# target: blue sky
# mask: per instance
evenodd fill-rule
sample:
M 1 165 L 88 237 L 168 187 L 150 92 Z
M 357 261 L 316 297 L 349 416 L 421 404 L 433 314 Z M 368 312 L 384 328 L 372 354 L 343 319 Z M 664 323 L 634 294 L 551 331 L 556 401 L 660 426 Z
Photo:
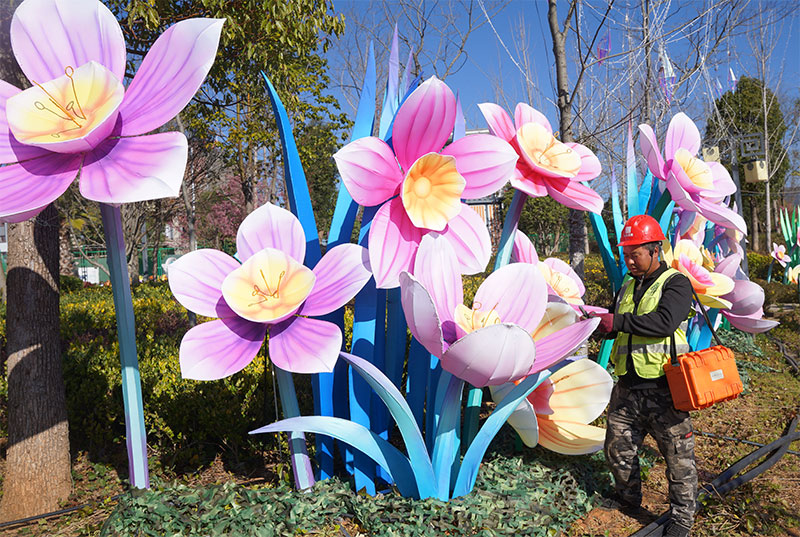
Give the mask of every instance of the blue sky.
M 466 46 L 466 60 L 460 70 L 446 78 L 446 82 L 462 95 L 468 127 L 484 127 L 476 106 L 478 102 L 493 101 L 512 108 L 518 100 L 527 100 L 525 75 L 517 66 L 522 63 L 519 25 L 523 22 L 527 35 L 524 44 L 528 47 L 532 72 L 528 74 L 533 90 L 530 104 L 539 109 L 555 122 L 557 112 L 553 103 L 555 74 L 553 65 L 552 44 L 546 18 L 548 4 L 543 0 L 513 0 L 496 14 L 497 4 L 491 0 L 474 3 L 473 21 L 483 24 L 471 34 Z M 800 17 L 796 12 L 793 17 L 785 18 L 776 28 L 776 45 L 771 64 L 773 73 L 783 72 L 782 87 L 796 96 L 800 69 Z M 737 78 L 743 75 L 756 76 L 756 65 L 746 36 L 741 35 L 731 39 L 708 60 L 717 64 L 707 69 L 710 82 L 718 80 L 727 89 L 728 68 L 732 69 Z M 639 36 L 624 29 L 626 15 L 635 19 L 638 1 L 618 0 L 610 11 L 609 38 L 613 55 L 641 42 Z M 719 12 L 709 11 L 696 23 L 666 36 L 661 40 L 672 63 L 677 66 L 686 55 L 687 40 L 690 36 L 704 44 L 705 23 L 720 16 Z M 701 1 L 669 3 L 663 27 L 665 34 L 684 24 L 702 8 Z M 589 69 L 596 81 L 587 81 L 586 91 L 596 96 L 606 76 L 613 77 L 614 70 L 624 68 L 628 59 L 623 57 Z M 393 22 L 384 17 L 367 32 L 356 27 L 352 20 L 347 20 L 348 37 L 367 42 L 371 37 L 368 32 L 375 32 L 377 39 L 388 40 Z M 695 76 L 690 95 L 681 104 L 700 116 L 708 94 L 704 77 Z M 586 1 L 583 7 L 582 19 L 584 32 L 593 31 L 607 3 Z M 366 11 L 370 3 L 365 0 L 336 2 L 336 8 L 347 14 L 351 9 Z M 413 33 L 397 6 L 397 18 L 401 32 Z M 434 74 L 431 65 L 422 65 L 426 77 Z M 401 45 L 400 56 L 403 63 L 409 50 Z M 482 12 L 481 5 L 491 14 L 491 26 Z M 560 21 L 565 17 L 566 5 L 565 1 L 560 7 Z M 657 69 L 658 58 L 654 47 L 653 61 Z M 574 34 L 567 45 L 575 48 Z M 434 25 L 442 21 L 432 17 L 430 23 Z M 678 112 L 678 103 L 673 103 L 672 108 Z M 575 77 L 573 68 L 570 75 L 573 83 Z M 383 29 L 384 38 L 378 35 Z M 751 9 L 758 3 L 752 2 Z
M 476 104 L 487 101 L 497 102 L 511 112 L 518 101 L 525 101 L 541 111 L 557 126 L 557 110 L 554 104 L 555 73 L 551 39 L 547 19 L 547 2 L 543 0 L 511 0 L 501 10 L 493 0 L 474 0 L 473 21 L 481 25 L 469 35 L 461 68 L 444 79 L 461 96 L 468 128 L 484 128 L 485 124 Z M 740 27 L 736 34 L 726 33 L 727 41 L 713 52 L 713 22 L 721 20 L 726 13 L 704 7 L 715 2 L 652 0 L 652 32 L 656 35 L 652 58 L 654 71 L 661 67 L 658 52 L 661 45 L 676 71 L 689 61 L 694 43 L 707 54 L 706 67 L 691 77 L 668 103 L 660 87 L 650 94 L 654 104 L 653 119 L 660 119 L 654 128 L 662 133 L 670 117 L 681 110 L 691 116 L 702 130 L 712 105 L 710 84 L 715 86 L 717 79 L 727 91 L 729 69 L 737 76 L 757 76 L 757 68 L 750 41 Z M 584 86 L 584 103 L 589 108 L 584 132 L 602 132 L 596 152 L 607 172 L 609 164 L 622 165 L 628 105 L 640 97 L 624 77 L 632 71 L 644 72 L 644 53 L 620 54 L 641 44 L 639 0 L 617 0 L 609 13 L 608 34 L 610 53 L 619 55 L 588 69 Z M 332 76 L 341 80 L 341 56 L 343 46 L 357 56 L 370 40 L 374 42 L 379 63 L 386 61 L 387 48 L 393 25 L 397 20 L 401 33 L 413 34 L 413 22 L 402 15 L 399 5 L 393 4 L 387 14 L 366 0 L 338 1 L 335 7 L 346 14 L 347 36 L 330 51 Z M 768 68 L 772 83 L 780 83 L 781 92 L 793 98 L 800 98 L 800 13 L 784 18 L 772 28 L 774 49 Z M 604 1 L 584 0 L 581 15 L 583 36 L 592 35 L 608 4 Z M 425 49 L 431 56 L 436 44 L 431 29 L 444 26 L 446 17 L 437 11 L 429 16 Z M 421 64 L 425 78 L 444 69 L 441 64 L 434 64 L 430 58 Z M 455 14 L 456 25 L 465 31 L 467 14 L 462 11 Z M 608 177 L 603 177 L 595 184 L 599 191 L 607 191 Z M 757 14 L 758 1 L 751 1 L 747 7 L 749 15 Z M 564 21 L 567 3 L 559 4 L 559 21 Z M 401 44 L 400 51 L 401 64 L 405 64 L 408 48 Z M 530 71 L 525 74 L 523 52 L 527 48 Z M 570 64 L 570 82 L 575 83 L 576 65 Z M 787 8 L 789 3 L 769 2 L 768 7 Z M 568 36 L 567 48 L 575 49 L 575 36 Z M 343 108 L 352 116 L 353 110 L 343 101 Z M 635 133 L 638 117 L 631 122 Z M 358 18 L 369 23 L 359 27 Z M 597 37 L 604 37 L 607 30 L 602 30 Z M 490 25 L 483 9 L 490 15 Z M 443 1 L 440 6 L 451 5 Z

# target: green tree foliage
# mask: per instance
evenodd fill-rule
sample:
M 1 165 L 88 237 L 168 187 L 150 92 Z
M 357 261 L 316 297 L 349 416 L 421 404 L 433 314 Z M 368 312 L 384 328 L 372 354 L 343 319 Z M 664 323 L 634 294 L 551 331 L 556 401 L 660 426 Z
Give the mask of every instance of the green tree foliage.
M 764 93 L 764 83 L 757 78 L 743 77 L 739 80 L 735 91 L 725 93 L 716 103 L 716 111 L 708 118 L 705 139 L 707 145 L 720 145 L 722 161 L 730 171 L 730 157 L 729 148 L 733 146 L 739 166 L 739 176 L 744 184 L 744 163 L 749 159 L 744 159 L 741 155 L 739 144 L 734 141 L 733 137 L 748 134 L 765 134 L 764 112 L 766 109 L 766 136 L 769 147 L 769 159 L 770 163 L 769 178 L 771 191 L 777 193 L 783 189 L 790 167 L 783 142 L 787 129 L 777 96 L 768 87 Z M 753 194 L 746 196 L 751 202 L 744 201 L 745 218 L 750 222 L 752 208 L 756 207 L 761 214 L 765 210 L 765 183 L 746 183 L 741 189 Z
M 567 225 L 569 210 L 548 196 L 537 198 L 528 198 L 521 214 L 518 227 L 519 230 L 529 236 L 540 256 L 546 257 L 559 250 L 562 243 L 566 243 L 568 232 Z M 509 207 L 515 190 L 512 188 L 508 188 L 504 193 L 504 206 Z
M 190 17 L 226 18 L 216 62 L 193 104 L 182 115 L 187 133 L 212 138 L 241 182 L 246 212 L 254 210 L 260 181 L 266 179 L 264 169 L 279 170 L 280 151 L 275 124 L 261 71 L 271 78 L 298 132 L 308 122 L 325 122 L 333 126 L 327 135 L 347 125 L 347 119 L 340 111 L 335 98 L 325 93 L 328 83 L 327 60 L 321 55 L 344 29 L 344 17 L 334 14 L 331 0 L 235 0 L 197 0 L 193 1 L 155 0 L 115 0 L 108 3 L 121 21 L 132 58 L 141 58 L 160 33 L 171 24 Z

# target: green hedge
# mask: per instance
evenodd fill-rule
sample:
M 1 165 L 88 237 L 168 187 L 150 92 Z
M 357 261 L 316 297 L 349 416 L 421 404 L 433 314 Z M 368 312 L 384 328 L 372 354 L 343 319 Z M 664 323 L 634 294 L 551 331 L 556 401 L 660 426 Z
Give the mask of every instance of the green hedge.
M 149 446 L 161 462 L 169 466 L 196 465 L 222 450 L 234 458 L 252 456 L 277 438 L 269 435 L 249 436 L 247 432 L 275 420 L 274 402 L 271 377 L 265 377 L 263 352 L 239 374 L 219 381 L 203 382 L 181 379 L 178 352 L 181 338 L 189 328 L 186 312 L 173 298 L 165 282 L 135 285 L 132 290 L 137 331 L 136 335 Z M 111 288 L 104 286 L 67 286 L 73 292 L 61 292 L 61 337 L 72 450 L 87 450 L 94 456 L 104 458 L 124 454 L 125 429 L 116 325 Z M 302 410 L 311 412 L 312 404 L 309 376 L 295 375 Z M 0 408 L 0 434 L 5 434 L 5 403 Z M 7 387 L 5 373 L 0 380 L 0 397 L 4 402 Z M 0 316 L 0 341 L 4 349 L 5 315 Z

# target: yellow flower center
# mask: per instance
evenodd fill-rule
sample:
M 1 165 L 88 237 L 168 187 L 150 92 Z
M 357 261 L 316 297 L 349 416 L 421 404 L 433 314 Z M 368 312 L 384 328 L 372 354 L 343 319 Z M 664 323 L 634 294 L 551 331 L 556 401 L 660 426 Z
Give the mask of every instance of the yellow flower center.
M 252 256 L 240 267 L 229 274 L 222 283 L 223 297 L 232 310 L 242 317 L 255 322 L 277 322 L 293 314 L 303 303 L 313 288 L 315 276 L 311 270 L 296 261 L 282 251 L 266 248 Z
M 577 283 L 567 275 L 563 273 L 554 270 L 549 266 L 544 263 L 539 263 L 537 266 L 547 282 L 556 294 L 570 304 L 578 304 L 582 305 L 584 303 L 579 293 L 579 289 Z
M 581 168 L 581 157 L 569 147 L 559 141 L 543 126 L 537 123 L 531 122 L 523 124 L 517 132 L 517 141 L 528 163 L 534 166 L 563 177 L 575 177 Z
M 682 148 L 675 151 L 674 159 L 682 168 L 693 184 L 703 189 L 711 189 L 713 186 L 713 176 L 710 167 L 703 161 L 693 156 L 688 150 Z
M 108 135 L 113 128 L 124 93 L 124 87 L 111 72 L 98 63 L 91 61 L 76 69 L 67 65 L 63 76 L 43 83 L 33 81 L 35 85 L 9 98 L 6 110 L 10 129 L 19 142 L 39 146 L 54 151 L 67 153 L 91 149 Z
M 408 171 L 402 187 L 401 196 L 404 207 L 412 223 L 417 227 L 439 231 L 443 230 L 449 221 L 459 214 L 461 207 L 460 197 L 466 185 L 465 179 L 458 173 L 454 157 L 433 153 L 429 153 L 417 159 Z
M 480 304 L 475 304 L 472 309 L 462 304 L 459 304 L 455 310 L 455 321 L 459 327 L 463 329 L 465 333 L 470 333 L 478 329 L 483 327 L 501 323 L 502 322 L 498 314 L 492 309 L 488 311 L 484 311 L 480 309 Z

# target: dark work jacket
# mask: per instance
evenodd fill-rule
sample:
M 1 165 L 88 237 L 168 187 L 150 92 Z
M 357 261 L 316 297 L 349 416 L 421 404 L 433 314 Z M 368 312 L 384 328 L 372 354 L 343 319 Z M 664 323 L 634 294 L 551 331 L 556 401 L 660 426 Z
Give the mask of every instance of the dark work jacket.
M 615 314 L 613 324 L 613 332 L 606 337 L 616 337 L 616 332 L 620 332 L 649 337 L 667 337 L 673 334 L 689 314 L 692 302 L 692 288 L 689 279 L 682 274 L 675 274 L 664 284 L 660 301 L 656 311 L 638 316 L 632 313 L 616 314 L 616 305 L 619 298 L 618 292 L 614 302 Z M 666 377 L 655 379 L 645 379 L 636 374 L 628 355 L 626 373 L 619 379 L 630 389 L 656 388 L 668 388 Z M 654 272 L 640 280 L 635 278 L 633 298 L 634 302 L 637 306 L 644 293 L 667 268 L 666 263 L 661 261 L 659 266 Z

